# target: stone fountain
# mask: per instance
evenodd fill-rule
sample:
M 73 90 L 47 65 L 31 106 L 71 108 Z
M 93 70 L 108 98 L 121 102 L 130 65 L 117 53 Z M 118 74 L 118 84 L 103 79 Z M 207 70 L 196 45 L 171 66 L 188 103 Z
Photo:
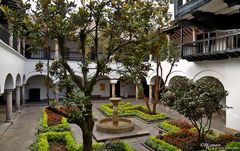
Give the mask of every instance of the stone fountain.
M 122 133 L 129 132 L 133 130 L 134 130 L 135 125 L 133 124 L 131 120 L 124 118 L 118 117 L 118 104 L 121 100 L 121 98 L 110 98 L 110 100 L 113 104 L 113 117 L 103 119 L 99 121 L 98 122 L 96 125 L 96 130 L 100 132 L 112 134 L 117 134 Z

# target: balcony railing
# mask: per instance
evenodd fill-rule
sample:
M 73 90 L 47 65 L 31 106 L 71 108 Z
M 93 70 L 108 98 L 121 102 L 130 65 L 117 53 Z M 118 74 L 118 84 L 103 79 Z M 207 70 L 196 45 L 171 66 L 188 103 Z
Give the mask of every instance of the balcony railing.
M 4 26 L 0 24 L 0 39 L 8 45 L 9 45 L 9 42 L 10 34 Z
M 72 61 L 81 61 L 81 55 L 79 51 L 68 51 L 65 57 L 67 60 Z
M 186 14 L 192 12 L 194 10 L 195 10 L 205 4 L 209 2 L 210 1 L 212 0 L 188 0 L 184 5 L 182 1 L 184 0 L 176 0 L 175 3 L 175 16 L 176 20 L 178 18 L 180 18 Z
M 50 51 L 50 52 L 49 56 L 46 50 L 45 52 L 45 49 L 37 49 L 39 50 L 27 51 L 26 50 L 25 57 L 28 59 L 38 59 L 45 60 L 50 59 L 50 60 L 54 59 L 54 55 L 53 51 Z
M 10 46 L 11 46 L 10 43 L 10 39 L 11 35 L 9 31 L 4 25 L 0 24 L 0 39 L 5 43 Z M 15 36 L 13 36 L 12 47 L 13 49 L 17 51 L 18 47 L 18 38 Z M 20 48 L 21 49 L 20 52 L 22 52 L 21 46 Z
M 211 60 L 226 59 L 230 57 L 238 57 L 240 54 L 240 32 L 238 33 L 236 33 L 224 36 L 211 38 L 200 40 L 194 42 L 188 43 L 183 44 L 182 54 L 182 58 L 189 60 Z

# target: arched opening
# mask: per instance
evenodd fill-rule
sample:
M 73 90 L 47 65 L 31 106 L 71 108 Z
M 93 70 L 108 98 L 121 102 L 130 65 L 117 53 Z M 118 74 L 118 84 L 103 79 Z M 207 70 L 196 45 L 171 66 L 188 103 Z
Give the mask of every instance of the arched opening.
M 102 76 L 104 75 L 100 76 L 99 76 L 96 83 L 93 88 L 92 95 L 93 98 L 106 98 L 110 97 L 110 91 L 109 91 L 111 86 L 110 85 L 110 78 L 106 76 Z
M 22 84 L 25 84 L 26 82 L 26 77 L 24 73 L 22 80 Z
M 152 77 L 150 81 L 150 85 L 152 85 L 152 91 L 153 91 L 152 95 L 153 99 L 156 95 L 155 94 L 156 86 L 156 82 L 157 78 L 161 79 L 159 81 L 159 88 L 160 92 L 159 93 L 161 94 L 165 87 L 165 85 L 163 79 L 159 76 L 155 76 L 153 77 Z M 160 88 L 163 88 L 161 91 Z
M 4 88 L 5 90 L 10 89 L 14 89 L 14 83 L 13 78 L 11 74 L 8 74 L 6 78 Z
M 210 76 L 206 76 L 199 79 L 200 80 L 204 80 L 202 79 L 209 81 L 210 82 L 214 82 L 218 84 L 216 85 L 218 85 L 220 89 L 225 90 L 225 89 L 222 83 L 221 84 L 221 80 L 220 82 L 217 78 Z M 224 97 L 220 102 L 220 103 L 223 107 L 223 110 L 226 110 L 226 97 Z
M 4 92 L 6 92 L 2 94 L 0 100 L 0 123 L 4 123 L 6 121 L 6 117 L 7 111 L 6 113 L 7 97 L 7 91 L 10 90 L 12 91 L 14 88 L 14 83 L 13 76 L 10 74 L 8 74 L 5 79 L 4 88 Z M 12 100 L 10 101 L 11 103 L 12 105 Z M 12 112 L 12 110 L 8 111 L 11 112 Z
M 149 97 L 149 85 L 148 85 L 145 77 L 143 77 L 141 78 L 141 82 L 143 89 L 143 96 L 142 97 L 143 97 L 146 96 L 144 97 Z
M 21 77 L 19 73 L 16 78 L 16 86 L 21 86 L 22 81 L 21 83 Z
M 226 97 L 224 97 L 220 102 L 220 103 L 223 107 L 221 112 L 215 115 L 214 114 L 213 120 L 215 121 L 215 125 L 218 124 L 218 127 L 222 125 L 222 128 L 225 128 L 226 120 Z M 225 90 L 224 86 L 221 81 L 220 82 L 217 78 L 210 76 L 205 76 L 199 79 L 200 80 L 206 80 L 210 82 L 214 82 L 218 84 L 216 85 L 218 85 L 220 89 Z
M 174 83 L 178 80 L 185 79 L 185 77 L 181 76 L 176 76 L 172 77 L 169 81 L 169 84 L 167 85 L 172 85 Z
M 27 78 L 26 86 L 26 91 L 25 89 L 26 96 L 26 100 L 32 102 L 37 102 L 47 100 L 47 93 L 46 76 L 44 75 L 36 75 L 34 76 L 33 76 L 28 79 Z M 52 86 L 53 86 L 53 82 L 51 79 L 49 85 L 50 86 L 49 91 L 49 98 L 55 98 L 54 90 Z
M 136 93 L 136 87 L 133 81 L 128 79 L 129 78 L 121 77 L 120 77 L 117 82 L 116 87 L 116 97 L 125 97 L 123 98 L 133 97 L 131 98 L 135 97 Z

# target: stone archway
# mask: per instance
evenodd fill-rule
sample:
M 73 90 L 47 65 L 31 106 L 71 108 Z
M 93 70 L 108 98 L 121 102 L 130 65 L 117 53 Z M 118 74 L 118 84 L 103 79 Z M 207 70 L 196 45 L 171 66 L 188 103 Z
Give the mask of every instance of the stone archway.
M 16 81 L 16 86 L 21 86 L 22 84 L 22 82 L 20 74 L 17 74 Z
M 133 81 L 128 79 L 129 78 L 121 77 L 120 77 L 117 82 L 116 87 L 116 96 L 118 97 L 122 97 L 126 98 L 131 97 L 135 97 L 136 95 L 136 86 Z
M 14 89 L 14 83 L 13 76 L 10 74 L 8 74 L 6 78 L 4 86 L 4 90 L 10 90 Z
M 25 88 L 26 94 L 26 100 L 29 101 L 39 101 L 46 100 L 47 98 L 47 91 L 45 79 L 47 77 L 44 75 L 36 75 L 29 77 L 26 82 Z M 49 92 L 49 98 L 55 98 L 54 89 L 50 87 Z M 51 78 L 51 85 L 53 85 L 53 82 Z
M 5 92 L 2 96 L 2 101 L 0 102 L 4 104 L 2 106 L 1 104 L 0 111 L 1 112 L 0 119 L 0 123 L 4 122 L 8 122 L 12 120 L 12 92 L 14 88 L 14 80 L 13 76 L 9 73 L 6 77 L 5 79 L 4 88 L 4 92 Z
M 183 76 L 177 76 L 179 75 L 175 76 L 174 76 L 169 80 L 168 85 L 172 85 L 175 81 L 179 79 L 184 78 Z
M 144 94 L 143 98 L 144 96 L 148 98 L 149 96 L 149 84 L 148 86 L 147 81 L 145 77 L 143 77 L 141 78 L 141 82 L 143 89 L 143 96 Z
M 151 96 L 151 94 L 148 96 L 152 97 L 150 96 L 155 97 L 156 82 L 157 78 L 160 78 L 161 82 L 161 87 L 164 86 L 164 82 L 162 78 L 159 76 L 153 76 L 150 80 L 150 92 L 148 92 L 153 94 Z M 158 92 L 161 94 L 162 91 Z M 160 83 L 159 86 L 160 88 Z
M 222 127 L 225 127 L 226 123 L 226 106 L 227 108 L 226 103 L 226 97 L 224 97 L 220 102 L 220 103 L 223 107 L 221 112 L 213 116 L 213 121 L 216 121 L 214 122 L 213 122 L 213 126 L 217 126 L 217 124 L 219 128 L 219 125 L 225 125 Z M 212 76 L 205 76 L 199 79 L 200 80 L 204 80 L 202 79 L 209 81 L 209 82 L 213 82 L 213 81 L 217 83 L 222 90 L 225 90 L 224 86 L 220 80 Z
M 216 82 L 221 89 L 224 90 L 225 90 L 224 86 L 220 80 L 212 76 L 205 76 L 199 79 L 200 80 L 206 79 L 210 82 Z M 224 109 L 223 107 L 223 110 L 226 110 L 226 97 L 222 99 L 220 103 L 222 106 L 223 104 Z

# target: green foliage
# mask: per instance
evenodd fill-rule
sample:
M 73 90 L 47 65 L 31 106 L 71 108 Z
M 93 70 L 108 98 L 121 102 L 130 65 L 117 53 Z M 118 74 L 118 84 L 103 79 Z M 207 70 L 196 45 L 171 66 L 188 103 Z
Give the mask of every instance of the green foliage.
M 109 141 L 105 143 L 105 149 L 108 151 L 134 151 L 136 150 L 132 148 L 127 142 L 121 141 Z
M 164 113 L 157 112 L 157 114 L 155 115 L 148 114 L 148 110 L 147 110 L 146 106 L 134 105 L 129 104 L 131 103 L 125 103 L 127 104 L 122 103 L 124 104 L 119 104 L 119 108 L 118 113 L 119 116 L 135 116 L 148 122 L 152 122 L 165 119 L 167 118 Z M 99 107 L 107 116 L 112 116 L 113 112 L 112 105 L 110 104 L 104 104 Z
M 180 128 L 172 124 L 171 123 L 170 121 L 166 120 L 165 121 L 158 123 L 158 127 L 159 126 L 163 129 L 170 133 L 175 133 L 181 130 L 180 129 Z
M 181 151 L 181 149 L 179 149 L 172 145 L 165 142 L 165 141 L 158 139 L 155 137 L 154 136 L 150 136 L 145 142 L 145 144 L 152 148 L 153 150 L 158 151 Z
M 177 79 L 168 87 L 163 95 L 161 100 L 164 104 L 169 106 L 176 110 L 190 120 L 193 125 L 196 129 L 198 133 L 199 137 L 199 146 L 200 142 L 204 141 L 206 135 L 211 127 L 212 115 L 217 112 L 221 110 L 222 106 L 220 102 L 225 96 L 226 98 L 227 93 L 219 83 L 218 80 L 210 80 L 207 78 L 203 78 L 195 82 L 186 78 L 187 77 L 182 77 Z M 203 118 L 207 118 L 207 122 L 202 122 Z
M 56 125 L 52 126 L 48 126 L 48 117 L 46 111 L 45 113 L 45 108 L 44 110 L 41 117 L 39 121 L 38 133 L 51 132 L 58 132 L 69 131 L 70 129 L 70 127 L 68 123 L 66 118 L 62 117 L 61 124 Z
M 67 150 L 72 151 L 82 151 L 83 149 L 83 145 L 81 144 L 76 144 L 75 140 L 71 132 L 46 132 L 48 133 L 43 133 L 39 134 L 37 141 L 37 150 L 35 151 L 49 151 L 49 141 L 56 141 L 56 142 L 60 141 L 64 141 L 66 144 L 66 146 Z M 93 146 L 94 149 L 98 149 L 103 147 L 103 143 L 94 143 Z M 34 151 L 36 150 L 31 150 Z
M 232 151 L 240 150 L 240 142 L 231 142 L 227 143 L 227 145 L 225 147 L 227 150 Z

